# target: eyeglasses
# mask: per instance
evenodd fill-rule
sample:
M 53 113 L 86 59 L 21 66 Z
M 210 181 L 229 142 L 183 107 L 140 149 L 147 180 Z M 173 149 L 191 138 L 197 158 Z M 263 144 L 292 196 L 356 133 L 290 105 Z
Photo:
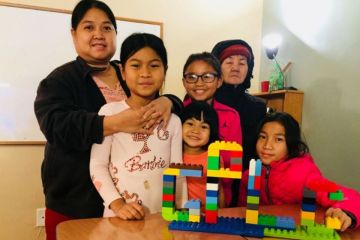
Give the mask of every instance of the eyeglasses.
M 187 83 L 197 83 L 200 77 L 204 83 L 210 83 L 214 82 L 214 80 L 219 76 L 215 73 L 205 73 L 201 75 L 199 75 L 192 73 L 186 73 L 188 74 L 184 74 L 184 78 Z

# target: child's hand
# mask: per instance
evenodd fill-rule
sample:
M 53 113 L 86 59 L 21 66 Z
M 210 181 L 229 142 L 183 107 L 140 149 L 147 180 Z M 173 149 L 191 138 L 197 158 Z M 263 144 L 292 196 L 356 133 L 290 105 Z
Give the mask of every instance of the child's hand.
M 333 208 L 331 207 L 326 211 L 325 216 L 336 217 L 340 220 L 341 224 L 341 228 L 340 231 L 344 231 L 351 225 L 352 221 L 352 220 L 342 209 L 338 208 Z
M 144 210 L 142 206 L 135 202 L 127 203 L 125 203 L 123 199 L 122 200 L 121 198 L 114 201 L 110 204 L 110 206 L 114 213 L 120 218 L 124 220 L 140 220 L 144 218 L 145 214 Z

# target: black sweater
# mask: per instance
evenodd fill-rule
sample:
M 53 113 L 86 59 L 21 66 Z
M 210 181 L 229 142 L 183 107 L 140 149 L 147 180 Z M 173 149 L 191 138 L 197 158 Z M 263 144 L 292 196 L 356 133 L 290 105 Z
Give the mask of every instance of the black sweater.
M 261 99 L 251 95 L 247 93 L 242 85 L 236 87 L 233 85 L 224 83 L 216 92 L 215 96 L 216 100 L 233 108 L 236 109 L 240 116 L 241 125 L 242 131 L 243 155 L 243 171 L 248 170 L 250 160 L 257 157 L 256 150 L 256 133 L 258 125 L 265 116 L 266 112 L 266 105 Z M 236 206 L 239 188 L 239 181 L 234 181 L 232 186 L 233 196 L 232 202 L 230 204 L 231 208 L 232 207 Z
M 34 106 L 37 119 L 41 129 L 47 140 L 41 171 L 42 182 L 44 189 L 46 207 L 67 216 L 79 218 L 101 217 L 103 213 L 103 201 L 93 185 L 90 177 L 89 166 L 91 147 L 93 143 L 101 143 L 103 139 L 103 117 L 97 114 L 99 110 L 106 102 L 101 92 L 91 77 L 92 68 L 86 64 L 79 56 L 76 60 L 59 67 L 42 80 L 38 88 Z M 125 82 L 121 80 L 121 76 L 116 63 L 112 62 L 117 74 L 119 81 L 128 96 L 129 92 Z M 170 98 L 176 108 L 176 112 L 180 112 L 181 100 L 171 94 Z

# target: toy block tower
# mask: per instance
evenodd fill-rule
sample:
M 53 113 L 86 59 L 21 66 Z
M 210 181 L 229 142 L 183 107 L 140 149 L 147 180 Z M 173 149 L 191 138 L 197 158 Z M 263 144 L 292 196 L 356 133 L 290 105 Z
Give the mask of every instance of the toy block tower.
M 315 224 L 315 220 L 316 200 L 316 192 L 311 190 L 306 187 L 305 187 L 303 191 L 303 196 L 301 212 L 301 225 L 304 226 L 314 226 Z
M 247 200 L 246 217 L 246 221 L 244 221 L 248 224 L 258 224 L 258 219 L 259 215 L 258 212 L 260 195 L 261 177 L 261 170 L 262 164 L 260 159 L 256 160 L 256 162 L 253 158 L 250 162 L 249 167 L 249 175 L 247 193 Z
M 174 221 L 172 220 L 181 221 L 200 221 L 200 208 L 200 201 L 197 203 L 188 203 L 188 205 L 194 209 L 190 209 L 190 213 L 187 209 L 176 210 L 175 202 L 176 198 L 176 177 L 202 177 L 203 167 L 200 165 L 191 165 L 176 163 L 171 163 L 169 168 L 165 169 L 163 173 L 163 181 L 162 214 L 163 218 L 168 221 Z M 199 204 L 199 209 L 196 208 Z
M 218 198 L 219 182 L 219 178 L 226 178 L 241 179 L 242 171 L 242 146 L 235 142 L 217 141 L 209 145 L 208 149 L 207 176 L 206 194 L 205 213 L 205 223 L 217 223 L 218 213 Z M 230 155 L 230 168 L 220 168 L 220 163 L 221 151 L 226 151 L 227 155 Z

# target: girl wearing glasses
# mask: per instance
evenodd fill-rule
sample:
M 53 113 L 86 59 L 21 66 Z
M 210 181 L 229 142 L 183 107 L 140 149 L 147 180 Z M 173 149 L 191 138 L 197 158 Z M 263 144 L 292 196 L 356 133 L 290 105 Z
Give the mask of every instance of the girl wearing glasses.
M 204 52 L 190 55 L 185 64 L 183 70 L 183 84 L 186 90 L 187 94 L 184 101 L 184 106 L 188 105 L 193 101 L 203 101 L 213 107 L 217 113 L 219 122 L 218 129 L 220 140 L 231 141 L 235 141 L 240 144 L 242 144 L 242 132 L 240 122 L 240 117 L 236 110 L 218 102 L 214 98 L 216 90 L 222 85 L 221 70 L 220 64 L 216 57 L 210 53 Z M 222 179 L 222 182 L 224 190 L 226 207 L 230 204 L 232 193 L 231 185 L 234 180 L 228 179 Z M 223 162 L 224 168 L 229 168 L 230 164 L 230 160 L 229 155 L 224 152 L 223 157 Z

